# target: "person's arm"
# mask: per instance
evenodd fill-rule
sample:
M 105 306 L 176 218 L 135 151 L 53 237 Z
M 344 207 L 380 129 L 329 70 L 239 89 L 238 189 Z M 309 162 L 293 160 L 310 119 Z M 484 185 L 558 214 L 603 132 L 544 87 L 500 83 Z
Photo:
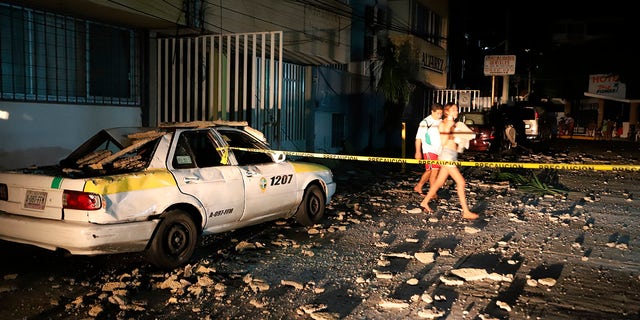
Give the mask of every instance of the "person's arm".
M 418 160 L 421 160 L 422 158 L 422 149 L 421 151 L 422 141 L 419 139 L 415 139 L 415 153 L 414 158 Z

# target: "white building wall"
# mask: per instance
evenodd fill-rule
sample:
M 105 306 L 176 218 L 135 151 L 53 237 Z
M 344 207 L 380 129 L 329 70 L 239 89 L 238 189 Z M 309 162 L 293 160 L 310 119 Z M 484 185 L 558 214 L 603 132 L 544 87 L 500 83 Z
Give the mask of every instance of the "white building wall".
M 54 104 L 38 104 L 0 101 L 0 114 L 4 115 L 0 120 L 0 169 L 13 169 L 35 165 L 39 166 L 53 164 L 58 162 L 101 128 L 127 126 L 141 126 L 141 120 L 140 107 L 122 107 Z
M 213 32 L 222 34 L 255 32 L 284 31 L 284 40 L 285 60 L 295 60 L 299 58 L 318 64 L 341 64 L 348 63 L 350 55 L 351 29 L 350 7 L 342 1 L 333 0 L 320 2 L 314 2 L 271 0 L 248 0 L 244 1 L 230 0 L 208 2 L 205 12 L 205 27 Z M 322 10 L 323 6 L 333 10 Z

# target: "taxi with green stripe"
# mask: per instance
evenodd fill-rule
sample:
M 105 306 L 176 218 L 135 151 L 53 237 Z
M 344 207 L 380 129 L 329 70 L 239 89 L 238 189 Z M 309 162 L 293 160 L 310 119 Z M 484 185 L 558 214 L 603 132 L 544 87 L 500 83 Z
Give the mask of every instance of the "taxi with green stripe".
M 136 127 L 102 129 L 56 165 L 0 171 L 0 239 L 36 246 L 51 250 L 63 250 L 74 255 L 89 255 L 131 252 L 143 252 L 149 261 L 160 268 L 175 268 L 190 261 L 203 235 L 223 232 L 278 219 L 292 219 L 305 226 L 320 222 L 337 188 L 331 170 L 321 164 L 287 160 L 284 153 L 272 150 L 263 135 L 243 122 L 190 122 L 165 124 L 156 128 Z

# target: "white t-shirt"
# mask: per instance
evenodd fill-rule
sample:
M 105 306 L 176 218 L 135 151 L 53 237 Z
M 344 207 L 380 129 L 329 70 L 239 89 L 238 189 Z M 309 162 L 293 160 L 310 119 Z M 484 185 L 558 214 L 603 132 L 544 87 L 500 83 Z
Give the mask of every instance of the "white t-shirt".
M 421 121 L 418 128 L 415 139 L 421 140 L 422 144 L 422 153 L 432 153 L 439 154 L 441 149 L 440 135 L 438 127 L 441 121 L 435 119 L 430 115 Z M 431 144 L 427 144 L 425 140 L 425 134 L 429 131 L 429 136 Z

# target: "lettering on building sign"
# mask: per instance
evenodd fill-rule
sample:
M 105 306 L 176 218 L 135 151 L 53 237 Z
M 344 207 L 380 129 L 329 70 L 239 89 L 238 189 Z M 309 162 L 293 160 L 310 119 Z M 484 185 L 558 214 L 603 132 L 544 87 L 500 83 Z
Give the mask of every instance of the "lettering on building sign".
M 626 97 L 626 86 L 621 80 L 619 74 L 597 74 L 589 76 L 589 92 L 593 93 L 622 98 Z
M 594 93 L 600 94 L 613 93 L 617 93 L 618 91 L 618 84 L 600 84 L 602 85 L 597 85 L 596 92 Z
M 486 55 L 484 61 L 484 72 L 485 76 L 495 76 L 514 75 L 516 67 L 516 55 Z
M 439 73 L 443 73 L 444 69 L 444 59 L 431 55 L 425 52 L 422 53 L 421 62 L 421 67 L 427 69 L 438 72 Z
M 609 74 L 601 74 L 597 75 L 592 75 L 590 80 L 594 83 L 613 82 L 618 82 L 619 80 L 619 75 Z

